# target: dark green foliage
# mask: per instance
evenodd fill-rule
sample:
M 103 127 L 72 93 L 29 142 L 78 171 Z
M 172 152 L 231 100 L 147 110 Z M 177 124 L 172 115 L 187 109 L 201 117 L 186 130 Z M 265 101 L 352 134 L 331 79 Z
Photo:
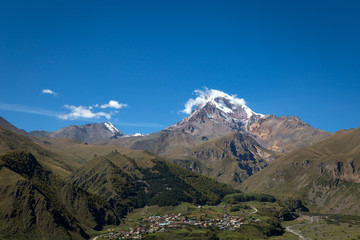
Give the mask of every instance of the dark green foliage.
M 170 163 L 166 163 L 170 170 L 176 175 L 183 180 L 189 185 L 198 191 L 203 196 L 205 196 L 206 200 L 205 204 L 213 205 L 219 203 L 224 196 L 231 193 L 236 192 L 231 187 L 225 184 L 217 182 L 217 181 L 208 177 L 200 175 L 182 168 Z M 203 205 L 203 200 L 196 202 Z
M 223 201 L 227 203 L 234 203 L 251 201 L 268 202 L 275 202 L 275 197 L 267 194 L 249 193 L 233 193 L 235 194 L 231 194 L 224 197 Z
M 295 199 L 287 199 L 283 205 L 283 208 L 275 214 L 277 218 L 278 218 L 284 221 L 290 221 L 295 219 L 299 216 L 298 212 L 301 211 L 303 211 L 308 212 L 309 210 L 302 204 L 301 200 Z
M 49 176 L 49 172 L 44 170 L 42 166 L 38 163 L 34 156 L 28 151 L 24 151 L 16 150 L 2 156 L 1 155 L 0 162 L 0 168 L 2 167 L 6 167 L 14 171 L 15 172 L 19 173 L 28 179 L 35 178 L 41 178 L 45 179 Z
M 197 193 L 187 184 L 181 179 L 169 170 L 169 168 L 164 161 L 157 161 L 152 169 L 141 169 L 141 171 L 144 175 L 142 180 L 146 182 L 147 186 L 147 191 L 146 198 L 148 199 L 147 204 L 150 205 L 156 205 L 163 206 L 176 205 L 182 202 L 192 202 L 192 198 L 183 193 L 189 191 L 193 193 L 196 198 Z
M 301 200 L 297 199 L 288 199 L 287 201 L 286 199 L 284 206 L 285 204 L 285 207 L 289 209 L 291 211 L 301 211 L 308 212 L 309 210 L 308 208 L 304 206 Z
M 220 240 L 220 239 L 215 233 L 211 233 L 208 240 Z
M 292 211 L 288 208 L 282 208 L 281 210 L 277 212 L 275 216 L 283 221 L 290 221 L 294 220 L 299 216 L 296 212 Z
M 147 205 L 174 206 L 184 202 L 199 204 L 218 204 L 224 195 L 235 192 L 232 188 L 224 184 L 221 184 L 207 177 L 202 176 L 182 168 L 150 155 L 151 167 L 140 167 L 134 159 L 116 152 L 113 152 L 105 157 L 100 157 L 96 158 L 86 166 L 73 174 L 71 181 L 74 184 L 106 199 L 112 207 L 121 217 L 134 208 L 139 208 Z M 130 165 L 121 165 L 125 163 L 130 163 Z
M 231 212 L 235 212 L 240 210 L 240 207 L 238 206 L 232 206 L 230 209 Z
M 193 173 L 192 172 L 178 167 L 162 160 L 153 160 L 155 164 L 153 168 L 149 169 L 140 169 L 143 175 L 142 181 L 146 182 L 147 186 L 147 191 L 145 197 L 147 200 L 146 204 L 151 205 L 168 206 L 173 205 L 171 206 L 177 205 L 182 202 L 187 202 L 199 204 L 214 204 L 219 203 L 221 199 L 224 195 L 233 191 L 230 187 L 219 183 L 209 178 Z
M 283 227 L 282 227 L 280 222 L 276 221 L 274 221 L 270 220 L 269 222 L 269 226 L 267 230 L 265 230 L 264 234 L 267 236 L 277 236 L 281 235 L 285 232 Z

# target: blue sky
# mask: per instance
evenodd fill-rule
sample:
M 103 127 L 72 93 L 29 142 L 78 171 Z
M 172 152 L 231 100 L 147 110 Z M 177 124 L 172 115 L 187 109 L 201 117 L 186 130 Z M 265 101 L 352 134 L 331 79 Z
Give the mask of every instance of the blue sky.
M 142 132 L 147 133 L 154 132 L 177 122 L 187 115 L 180 112 L 189 98 L 194 97 L 193 91 L 205 87 L 219 90 L 244 98 L 251 109 L 258 113 L 280 115 L 296 115 L 316 128 L 332 131 L 360 127 L 360 1 L 354 1 L 90 1 L 56 1 L 8 1 L 2 0 L 0 6 L 0 115 L 19 127 L 28 131 L 41 129 L 51 131 L 73 124 L 80 125 L 88 123 L 109 121 L 126 133 Z M 73 113 L 81 111 L 87 118 L 79 118 Z M 57 94 L 41 93 L 43 89 L 49 89 Z

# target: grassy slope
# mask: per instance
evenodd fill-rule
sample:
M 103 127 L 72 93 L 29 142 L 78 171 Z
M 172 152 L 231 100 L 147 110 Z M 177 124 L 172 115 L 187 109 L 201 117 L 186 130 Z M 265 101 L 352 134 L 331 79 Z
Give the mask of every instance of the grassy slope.
M 32 152 L 36 157 L 39 162 L 51 170 L 58 175 L 64 177 L 68 175 L 72 171 L 73 167 L 78 166 L 74 162 L 68 159 L 63 157 L 61 154 L 57 154 L 35 143 L 26 137 L 23 136 L 9 130 L 0 126 L 0 154 L 5 153 L 12 150 L 27 150 Z
M 222 196 L 233 191 L 231 188 L 223 184 L 218 183 L 214 180 L 191 172 L 166 162 L 154 155 L 143 151 L 123 150 L 123 153 L 115 152 L 103 157 L 98 157 L 91 161 L 73 174 L 69 179 L 70 182 L 92 193 L 100 195 L 109 200 L 119 202 L 124 199 L 128 207 L 137 207 L 152 204 L 172 205 L 183 201 L 187 201 L 199 203 L 215 203 L 221 200 Z M 126 153 L 127 155 L 121 154 Z
M 242 184 L 242 189 L 252 191 L 269 193 L 281 197 L 296 197 L 300 198 L 304 201 L 314 210 L 322 212 L 356 214 L 360 214 L 360 191 L 359 187 L 360 179 L 360 128 L 352 130 L 343 130 L 336 133 L 332 136 L 310 147 L 297 150 L 287 154 L 274 161 L 265 169 L 250 178 Z
M 91 229 L 100 229 L 105 224 L 113 224 L 119 222 L 118 218 L 109 205 L 103 200 L 80 189 L 65 183 L 62 180 L 43 168 L 31 153 L 25 151 L 17 150 L 0 156 L 0 233 L 8 239 L 28 238 L 35 239 L 83 239 L 88 237 L 87 231 Z

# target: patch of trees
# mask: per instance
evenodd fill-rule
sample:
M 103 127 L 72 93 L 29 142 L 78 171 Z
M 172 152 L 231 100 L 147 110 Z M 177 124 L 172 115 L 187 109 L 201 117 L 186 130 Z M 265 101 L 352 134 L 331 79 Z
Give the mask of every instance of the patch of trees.
M 264 234 L 269 237 L 272 236 L 279 236 L 283 234 L 285 232 L 283 227 L 282 227 L 280 222 L 279 221 L 275 221 L 271 220 L 268 222 L 269 224 L 268 228 L 264 231 Z
M 180 204 L 182 202 L 188 202 L 201 205 L 208 204 L 218 204 L 224 195 L 234 192 L 232 188 L 226 185 L 218 183 L 214 180 L 199 175 L 160 160 L 152 160 L 156 164 L 151 168 L 137 168 L 142 174 L 142 178 L 138 178 L 135 176 L 131 176 L 119 169 L 115 167 L 110 179 L 113 187 L 118 195 L 123 199 L 127 199 L 131 201 L 130 206 L 137 208 L 143 207 L 146 205 L 173 206 Z
M 301 211 L 309 212 L 308 211 L 310 210 L 308 208 L 304 206 L 301 200 L 297 199 L 289 199 L 285 201 L 284 204 L 283 208 L 278 212 L 277 217 L 282 220 L 285 221 L 290 221 L 295 219 L 299 216 L 298 212 Z
M 229 203 L 233 204 L 235 203 L 252 201 L 267 202 L 275 202 L 276 200 L 274 196 L 266 194 L 252 193 L 233 193 L 235 194 L 231 194 L 224 197 L 223 200 L 225 203 Z

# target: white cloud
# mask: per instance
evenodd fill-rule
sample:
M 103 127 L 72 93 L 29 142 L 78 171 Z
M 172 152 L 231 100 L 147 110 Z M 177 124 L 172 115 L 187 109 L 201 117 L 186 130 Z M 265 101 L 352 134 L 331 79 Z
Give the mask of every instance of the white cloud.
M 66 120 L 87 119 L 104 117 L 108 119 L 112 116 L 117 114 L 118 112 L 117 110 L 104 112 L 106 111 L 104 111 L 96 112 L 95 108 L 103 108 L 101 109 L 111 108 L 120 109 L 128 106 L 126 105 L 128 104 L 120 103 L 119 102 L 114 100 L 110 100 L 107 104 L 99 105 L 100 104 L 95 104 L 91 106 L 81 106 L 65 105 L 64 107 L 70 110 L 71 110 L 71 112 L 67 114 L 63 114 L 58 116 L 60 118 Z
M 209 89 L 206 87 L 204 87 L 204 90 L 198 89 L 197 88 L 194 92 L 197 96 L 195 99 L 191 98 L 185 103 L 184 108 L 181 112 L 188 114 L 190 114 L 191 113 L 193 108 L 200 105 L 205 104 L 205 103 L 218 97 L 223 97 L 228 99 L 232 104 L 237 105 L 244 105 L 246 104 L 244 99 L 237 98 L 236 95 L 229 95 L 221 91 L 213 89 Z
M 210 93 L 212 91 L 205 87 L 204 90 L 196 89 L 194 92 L 194 94 L 198 95 L 195 99 L 191 98 L 185 103 L 184 107 L 185 107 L 182 111 L 183 113 L 190 114 L 193 108 L 199 105 L 206 103 L 206 98 Z
M 57 93 L 49 89 L 44 89 L 40 92 L 43 94 L 47 94 L 56 96 L 57 94 Z
M 84 118 L 88 119 L 95 118 L 104 117 L 108 119 L 112 118 L 111 117 L 111 114 L 104 112 L 93 112 L 91 108 L 89 107 L 79 106 L 65 105 L 64 107 L 70 110 L 71 110 L 71 112 L 67 114 L 59 115 L 58 117 L 65 120 L 75 120 L 80 118 Z
M 114 100 L 110 100 L 109 103 L 101 105 L 100 108 L 111 108 L 120 109 L 128 106 L 128 105 L 123 103 L 119 103 L 119 102 Z M 96 107 L 98 107 L 98 104 L 95 104 L 97 105 L 93 105 Z

